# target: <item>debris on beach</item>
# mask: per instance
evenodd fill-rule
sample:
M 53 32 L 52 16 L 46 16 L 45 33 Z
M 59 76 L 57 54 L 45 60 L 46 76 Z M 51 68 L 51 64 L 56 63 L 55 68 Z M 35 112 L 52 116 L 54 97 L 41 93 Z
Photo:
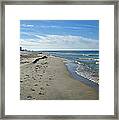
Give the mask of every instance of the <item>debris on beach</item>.
M 35 63 L 33 64 L 37 63 L 40 59 L 44 59 L 48 57 L 47 56 L 43 56 L 43 57 L 38 58 L 33 61 L 32 63 Z
M 29 100 L 32 99 L 32 96 L 27 96 L 28 101 Z

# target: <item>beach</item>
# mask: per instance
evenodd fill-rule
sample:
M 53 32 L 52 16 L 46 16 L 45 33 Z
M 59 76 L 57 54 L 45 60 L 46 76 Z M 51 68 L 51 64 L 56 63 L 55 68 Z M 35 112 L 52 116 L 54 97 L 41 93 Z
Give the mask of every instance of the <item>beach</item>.
M 99 98 L 99 94 L 97 90 L 96 89 L 85 84 L 79 80 L 74 79 L 67 69 L 66 64 L 65 66 L 66 61 L 62 58 L 49 55 L 46 53 L 31 52 L 21 51 L 20 54 L 20 99 L 23 100 L 98 100 Z

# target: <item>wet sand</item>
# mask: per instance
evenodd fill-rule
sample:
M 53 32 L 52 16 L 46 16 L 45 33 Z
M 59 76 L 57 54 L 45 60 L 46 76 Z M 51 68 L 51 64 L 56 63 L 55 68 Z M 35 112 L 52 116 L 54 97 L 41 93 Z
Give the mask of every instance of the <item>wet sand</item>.
M 23 100 L 98 100 L 98 93 L 96 90 L 96 89 L 90 87 L 79 81 L 74 79 L 67 70 L 62 58 L 55 57 L 53 56 L 49 56 L 44 53 L 42 55 L 40 52 L 40 54 L 33 52 L 21 52 L 20 61 L 20 99 Z M 33 61 L 37 60 L 36 61 L 36 62 Z

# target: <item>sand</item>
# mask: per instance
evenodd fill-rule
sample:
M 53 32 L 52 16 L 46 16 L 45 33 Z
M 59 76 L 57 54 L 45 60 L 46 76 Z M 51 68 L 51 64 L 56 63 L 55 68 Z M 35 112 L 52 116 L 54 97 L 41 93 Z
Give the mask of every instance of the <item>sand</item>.
M 95 89 L 88 86 L 79 81 L 74 79 L 67 70 L 67 69 L 62 58 L 51 56 L 49 56 L 45 54 L 41 54 L 31 53 L 30 54 L 23 52 L 25 53 L 21 53 L 20 62 L 20 99 L 23 100 L 98 100 L 98 93 Z M 42 56 L 47 56 L 47 58 L 41 59 L 40 59 L 35 63 L 33 63 L 33 61 L 39 58 L 44 57 Z

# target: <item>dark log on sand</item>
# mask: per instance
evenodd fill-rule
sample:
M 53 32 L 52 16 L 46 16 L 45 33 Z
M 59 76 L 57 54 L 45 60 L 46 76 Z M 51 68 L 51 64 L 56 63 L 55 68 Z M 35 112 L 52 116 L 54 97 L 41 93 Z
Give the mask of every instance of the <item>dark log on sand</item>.
M 37 63 L 40 59 L 44 59 L 48 57 L 46 56 L 44 56 L 36 59 L 32 62 L 33 64 Z

